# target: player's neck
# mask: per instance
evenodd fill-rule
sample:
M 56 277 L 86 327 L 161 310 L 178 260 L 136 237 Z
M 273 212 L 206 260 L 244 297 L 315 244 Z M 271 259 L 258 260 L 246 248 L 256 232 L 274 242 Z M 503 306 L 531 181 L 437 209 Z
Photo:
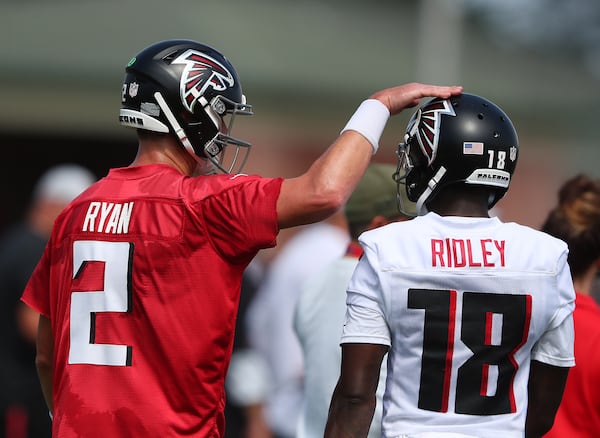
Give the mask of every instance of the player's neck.
M 579 293 L 585 295 L 590 295 L 591 293 L 595 278 L 597 274 L 598 270 L 594 264 L 589 269 L 582 274 L 576 277 L 573 277 L 573 282 L 575 290 Z
M 463 185 L 453 185 L 445 188 L 427 204 L 428 210 L 436 213 L 442 216 L 484 217 L 489 217 L 489 210 L 488 205 L 489 191 L 476 187 L 467 188 Z
M 452 199 L 446 198 L 437 200 L 437 202 L 431 202 L 428 206 L 429 210 L 436 213 L 441 216 L 452 216 L 475 217 L 489 217 L 489 210 L 487 205 L 487 201 L 465 198 L 460 198 Z
M 150 140 L 148 139 L 140 140 L 137 154 L 130 166 L 139 166 L 153 164 L 168 164 L 180 171 L 182 174 L 191 175 L 196 166 L 196 161 L 173 139 L 165 137 Z

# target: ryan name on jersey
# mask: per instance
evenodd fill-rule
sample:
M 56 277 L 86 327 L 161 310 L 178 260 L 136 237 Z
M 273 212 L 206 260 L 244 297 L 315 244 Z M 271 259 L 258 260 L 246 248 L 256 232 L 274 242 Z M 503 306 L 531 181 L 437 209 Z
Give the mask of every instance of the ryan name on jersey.
M 134 202 L 121 203 L 103 202 L 99 202 L 93 201 L 88 207 L 83 224 L 82 231 L 87 232 L 93 232 L 113 234 L 123 234 L 128 232 L 130 220 Z
M 505 266 L 505 241 L 492 239 L 464 239 L 447 238 L 443 239 L 431 239 L 431 257 L 432 267 L 447 267 L 451 268 L 474 267 L 492 268 Z

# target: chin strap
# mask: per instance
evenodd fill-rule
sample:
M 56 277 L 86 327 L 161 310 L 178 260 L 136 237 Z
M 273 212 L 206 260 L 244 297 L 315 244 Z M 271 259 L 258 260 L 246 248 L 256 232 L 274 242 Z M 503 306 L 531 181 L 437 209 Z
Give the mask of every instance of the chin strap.
M 194 158 L 199 159 L 195 152 L 193 147 L 186 134 L 182 127 L 180 126 L 172 112 L 160 92 L 155 92 L 154 96 L 159 105 L 161 109 L 164 113 L 180 142 L 184 147 Z
M 427 187 L 418 199 L 416 205 L 416 209 L 419 215 L 425 215 L 428 211 L 425 205 L 426 201 L 437 186 L 445 174 L 447 170 L 442 166 L 436 173 L 428 182 Z
M 204 159 L 197 155 L 185 131 L 179 124 L 160 92 L 157 92 L 153 95 L 161 108 L 180 142 L 188 152 L 199 164 L 198 172 L 204 175 L 212 175 L 217 173 L 216 169 L 218 169 L 225 173 L 230 173 L 220 165 L 217 158 L 209 155 L 207 159 Z M 206 163 L 210 161 L 210 165 Z

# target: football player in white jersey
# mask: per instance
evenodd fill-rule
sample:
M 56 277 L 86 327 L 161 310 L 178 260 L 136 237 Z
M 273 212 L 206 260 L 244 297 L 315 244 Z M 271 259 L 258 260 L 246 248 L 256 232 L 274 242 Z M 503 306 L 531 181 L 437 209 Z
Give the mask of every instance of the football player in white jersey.
M 490 217 L 489 211 L 507 192 L 519 153 L 517 134 L 509 117 L 497 105 L 479 96 L 464 93 L 456 97 L 429 100 L 411 117 L 403 143 L 398 146 L 397 190 L 405 190 L 419 215 L 411 221 L 395 223 L 361 234 L 360 243 L 365 251 L 348 286 L 346 318 L 343 331 L 341 374 L 332 398 L 325 438 L 366 437 L 373 412 L 380 364 L 386 352 L 388 370 L 383 411 L 382 429 L 384 437 L 482 437 L 503 438 L 540 437 L 551 427 L 570 367 L 574 365 L 572 316 L 575 295 L 567 262 L 567 245 L 562 241 L 528 227 Z M 401 211 L 409 210 L 398 196 Z

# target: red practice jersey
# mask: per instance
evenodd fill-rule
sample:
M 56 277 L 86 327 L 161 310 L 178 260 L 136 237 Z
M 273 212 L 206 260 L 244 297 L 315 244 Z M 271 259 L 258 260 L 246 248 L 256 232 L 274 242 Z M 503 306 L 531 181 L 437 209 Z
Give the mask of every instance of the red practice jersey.
M 54 437 L 222 437 L 224 429 L 224 381 L 229 363 L 243 271 L 259 249 L 275 246 L 277 231 L 276 204 L 282 180 L 242 175 L 224 175 L 196 178 L 184 176 L 167 164 L 115 169 L 71 203 L 58 218 L 48 245 L 24 292 L 23 301 L 51 319 L 55 345 L 53 379 Z
M 549 438 L 590 438 L 597 437 L 600 433 L 600 308 L 591 296 L 578 293 L 576 297 L 576 308 L 574 312 L 575 342 L 575 352 L 576 366 L 570 371 L 567 381 L 561 404 L 558 410 L 553 427 L 544 437 Z

